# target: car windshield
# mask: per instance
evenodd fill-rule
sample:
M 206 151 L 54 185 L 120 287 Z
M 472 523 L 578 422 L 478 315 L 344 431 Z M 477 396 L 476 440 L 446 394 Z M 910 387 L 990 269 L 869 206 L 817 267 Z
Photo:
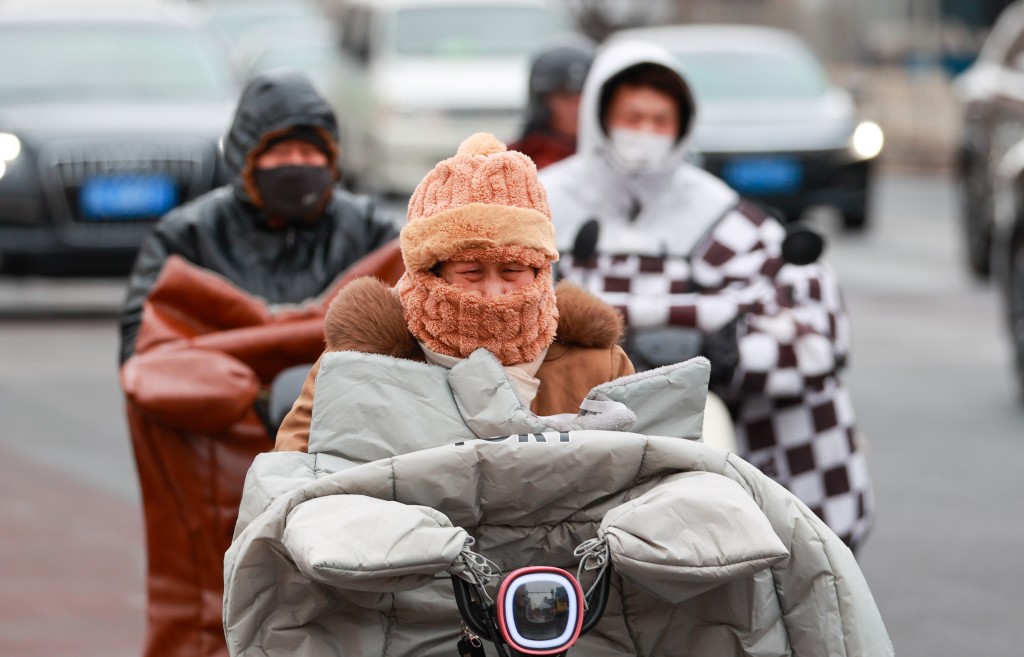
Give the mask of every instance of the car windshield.
M 810 99 L 819 97 L 827 91 L 829 83 L 826 73 L 816 59 L 800 51 L 759 52 L 721 51 L 675 52 L 682 70 L 700 100 L 791 99 Z
M 297 69 L 315 76 L 328 74 L 336 60 L 338 36 L 330 27 L 322 23 L 304 22 L 281 26 L 255 28 L 240 40 L 234 51 L 248 66 L 248 74 L 275 68 Z
M 215 5 L 211 13 L 213 21 L 229 41 L 236 42 L 250 32 L 270 26 L 275 27 L 289 26 L 326 19 L 324 14 L 309 3 L 290 0 L 286 2 L 223 2 Z
M 91 98 L 113 99 L 126 98 L 198 100 L 223 98 L 233 93 L 233 73 L 227 59 L 214 45 L 197 34 L 183 29 L 141 28 L 137 25 L 84 27 L 75 25 L 7 28 L 0 30 L 0 101 L 36 101 Z
M 288 46 L 277 46 L 261 52 L 254 60 L 250 68 L 250 74 L 257 72 L 281 68 L 302 71 L 315 78 L 322 76 L 326 76 L 330 73 L 333 60 L 334 50 L 326 46 L 314 44 L 292 44 Z
M 557 15 L 541 7 L 507 6 L 496 5 L 484 7 L 464 6 L 452 7 L 409 8 L 398 11 L 394 34 L 395 52 L 402 56 L 452 57 L 505 56 L 527 55 L 535 51 L 544 40 L 564 27 Z

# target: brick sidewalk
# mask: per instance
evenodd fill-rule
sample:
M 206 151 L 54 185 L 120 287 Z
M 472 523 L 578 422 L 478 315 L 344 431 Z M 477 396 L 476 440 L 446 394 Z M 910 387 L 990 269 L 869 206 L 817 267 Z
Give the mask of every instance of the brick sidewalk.
M 141 653 L 144 631 L 144 581 L 145 559 L 141 509 L 138 505 L 77 481 L 59 472 L 0 448 L 0 588 L 0 655 L 15 657 L 138 657 Z

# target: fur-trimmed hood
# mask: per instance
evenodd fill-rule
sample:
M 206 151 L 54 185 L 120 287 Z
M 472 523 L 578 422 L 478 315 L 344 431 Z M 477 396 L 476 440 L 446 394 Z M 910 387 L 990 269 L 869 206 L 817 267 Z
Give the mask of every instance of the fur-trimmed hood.
M 407 326 L 399 298 L 392 288 L 376 278 L 366 277 L 350 282 L 334 299 L 327 312 L 324 325 L 327 351 L 357 351 L 423 361 L 422 351 Z M 623 333 L 623 321 L 621 315 L 611 306 L 571 283 L 563 282 L 556 286 L 557 305 L 559 318 L 555 342 L 587 348 L 610 348 L 619 342 Z

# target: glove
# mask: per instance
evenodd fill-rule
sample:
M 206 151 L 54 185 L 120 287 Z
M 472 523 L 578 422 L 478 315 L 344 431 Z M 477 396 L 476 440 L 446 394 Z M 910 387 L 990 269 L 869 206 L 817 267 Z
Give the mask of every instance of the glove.
M 739 361 L 738 336 L 737 332 L 738 322 L 738 317 L 717 331 L 704 334 L 702 354 L 711 362 L 710 386 L 724 385 L 731 381 Z

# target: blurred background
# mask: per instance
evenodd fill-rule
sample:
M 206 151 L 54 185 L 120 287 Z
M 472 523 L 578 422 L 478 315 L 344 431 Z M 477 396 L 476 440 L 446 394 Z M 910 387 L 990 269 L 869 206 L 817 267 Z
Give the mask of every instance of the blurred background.
M 700 115 L 692 139 L 695 159 L 742 191 L 816 226 L 829 239 L 825 257 L 839 274 L 850 310 L 854 340 L 848 378 L 869 452 L 878 506 L 878 523 L 858 556 L 900 655 L 1020 655 L 1024 639 L 1024 476 L 1024 3 L 998 0 L 212 0 L 205 2 L 127 0 L 0 0 L 0 524 L 0 655 L 127 657 L 141 652 L 144 629 L 144 557 L 141 506 L 117 374 L 117 315 L 135 248 L 160 214 L 224 182 L 219 144 L 247 75 L 277 67 L 304 69 L 334 104 L 340 120 L 346 186 L 380 197 L 401 224 L 408 194 L 426 171 L 476 129 L 514 140 L 523 124 L 530 54 L 569 31 L 594 39 L 641 38 L 660 41 L 676 54 L 695 88 Z

